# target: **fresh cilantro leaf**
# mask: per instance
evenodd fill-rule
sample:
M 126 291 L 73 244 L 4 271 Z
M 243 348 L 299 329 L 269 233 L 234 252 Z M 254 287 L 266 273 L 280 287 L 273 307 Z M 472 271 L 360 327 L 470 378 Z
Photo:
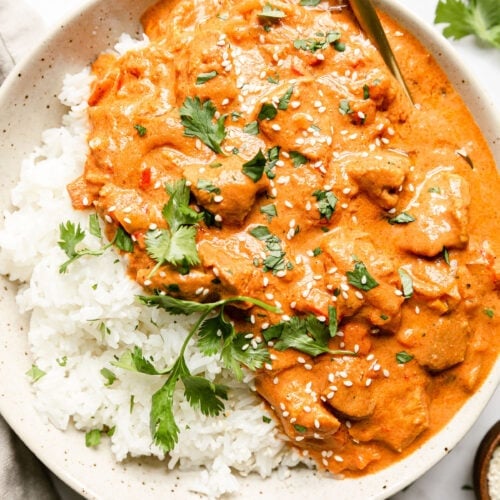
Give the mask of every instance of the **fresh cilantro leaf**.
M 345 99 L 342 99 L 339 104 L 339 110 L 340 114 L 345 115 L 354 113 L 350 106 L 349 100 Z
M 95 447 L 99 445 L 101 441 L 101 431 L 97 429 L 94 429 L 85 433 L 85 443 L 86 447 Z
M 267 120 L 271 120 L 275 118 L 278 112 L 277 108 L 271 103 L 263 103 L 259 112 L 258 117 L 257 117 L 259 121 Z
M 175 421 L 173 410 L 173 397 L 177 382 L 181 376 L 185 376 L 189 374 L 183 357 L 179 357 L 173 368 L 169 377 L 163 386 L 153 394 L 152 398 L 150 414 L 150 430 L 153 437 L 154 443 L 167 452 L 172 450 L 178 441 L 179 429 Z
M 135 372 L 151 375 L 162 375 L 167 372 L 159 372 L 150 361 L 143 357 L 142 349 L 136 346 L 135 346 L 133 351 L 127 351 L 121 355 L 119 359 L 111 363 L 113 366 Z
M 144 137 L 146 135 L 147 131 L 146 127 L 143 126 L 139 124 L 135 124 L 134 127 L 140 137 Z
M 205 73 L 200 73 L 197 77 L 196 81 L 196 85 L 201 85 L 211 80 L 217 76 L 218 75 L 217 71 L 213 70 L 213 71 Z
M 248 232 L 257 239 L 264 241 L 268 239 L 268 238 L 272 236 L 272 234 L 267 226 L 259 225 L 254 227 Z
M 411 361 L 414 357 L 413 355 L 409 354 L 405 351 L 401 351 L 396 354 L 396 360 L 398 364 L 405 364 Z
M 244 334 L 234 332 L 232 336 L 226 339 L 222 348 L 221 355 L 224 366 L 232 372 L 237 380 L 242 380 L 243 376 L 243 372 L 241 366 L 244 365 L 251 370 L 256 370 L 262 368 L 265 363 L 269 361 L 270 357 L 269 353 L 265 345 L 256 343 L 255 347 Z
M 220 188 L 216 186 L 210 181 L 202 179 L 199 179 L 197 183 L 197 189 L 206 191 L 210 193 L 218 194 L 222 193 L 221 192 Z
M 224 316 L 221 311 L 217 316 L 205 320 L 199 327 L 197 346 L 204 355 L 209 356 L 216 354 L 221 349 L 221 345 L 224 340 L 232 335 L 233 335 L 234 328 L 232 324 L 225 320 Z
M 123 251 L 128 253 L 133 252 L 134 248 L 134 244 L 132 239 L 130 235 L 124 230 L 122 226 L 118 226 L 113 242 L 117 248 Z
M 68 358 L 66 357 L 68 356 L 64 356 L 61 358 L 56 358 L 56 362 L 57 362 L 59 366 L 64 367 L 67 365 Z
M 264 155 L 260 149 L 259 149 L 258 153 L 250 160 L 244 163 L 242 167 L 242 172 L 255 182 L 258 182 L 261 178 L 264 172 L 266 165 L 267 161 Z
M 222 400 L 227 400 L 227 387 L 223 385 L 214 383 L 203 377 L 190 375 L 181 377 L 185 390 L 185 397 L 194 409 L 199 409 L 204 415 L 211 416 L 217 416 L 224 408 L 224 404 Z
M 244 126 L 243 129 L 244 132 L 250 135 L 257 135 L 259 132 L 259 126 L 258 121 L 252 121 Z
M 378 282 L 370 275 L 365 265 L 360 261 L 355 262 L 354 270 L 350 271 L 347 271 L 346 275 L 350 284 L 359 289 L 364 291 L 368 291 L 378 286 L 379 286 Z
M 206 100 L 202 103 L 198 96 L 192 97 L 187 96 L 180 110 L 181 122 L 185 129 L 184 134 L 188 137 L 197 137 L 206 145 L 216 153 L 222 153 L 221 144 L 226 135 L 225 125 L 224 124 L 226 115 L 222 115 L 219 119 L 214 122 L 214 117 L 216 113 L 216 109 L 211 100 Z
M 116 375 L 110 370 L 108 368 L 104 368 L 100 370 L 100 374 L 106 379 L 105 386 L 109 386 L 113 384 L 116 379 Z
M 325 218 L 329 221 L 334 213 L 338 199 L 331 191 L 317 190 L 313 192 L 313 196 L 317 199 L 317 204 L 318 210 L 322 218 Z
M 407 224 L 411 222 L 415 221 L 415 218 L 410 214 L 406 212 L 402 212 L 397 215 L 389 219 L 388 220 L 389 223 L 393 225 L 394 224 Z
M 304 6 L 317 6 L 323 0 L 300 0 L 299 5 Z
M 284 18 L 286 15 L 283 11 L 279 9 L 274 7 L 270 4 L 266 3 L 263 8 L 261 12 L 258 13 L 258 16 L 264 18 L 269 18 L 275 20 Z
M 95 213 L 89 215 L 89 230 L 90 234 L 98 238 L 102 238 L 102 233 L 99 221 L 98 215 Z
M 46 372 L 42 370 L 35 365 L 33 364 L 31 368 L 26 373 L 27 376 L 30 377 L 32 382 L 36 382 L 46 375 Z
M 494 310 L 490 308 L 484 308 L 483 311 L 484 314 L 490 318 L 490 319 L 494 317 Z
M 329 304 L 328 308 L 329 326 L 328 325 L 330 337 L 335 337 L 338 331 L 338 322 L 337 309 Z
M 290 158 L 292 161 L 294 167 L 298 167 L 307 164 L 308 160 L 307 159 L 304 155 L 297 151 L 290 151 L 289 154 Z
M 293 86 L 291 86 L 279 100 L 278 103 L 278 110 L 287 110 L 293 91 Z
M 190 194 L 190 190 L 184 178 L 174 183 L 167 185 L 166 188 L 167 192 L 170 196 L 167 204 L 163 207 L 162 214 L 168 224 L 171 231 L 175 232 L 180 226 L 187 225 L 193 225 L 200 221 L 202 216 L 193 209 L 189 207 Z
M 403 296 L 406 300 L 407 299 L 411 298 L 413 294 L 413 281 L 411 277 L 407 271 L 403 268 L 399 268 L 398 272 L 400 277 L 402 288 Z
M 340 38 L 341 35 L 340 32 L 334 31 L 330 31 L 326 33 L 317 33 L 318 38 L 298 39 L 294 40 L 294 48 L 301 50 L 308 51 L 313 53 L 319 50 L 325 50 L 328 46 L 336 44 Z
M 474 35 L 486 43 L 498 48 L 500 48 L 500 11 L 498 0 L 439 0 L 436 8 L 434 21 L 436 24 L 443 23 L 447 24 L 443 31 L 445 37 L 455 39 L 460 39 L 468 35 Z
M 199 312 L 204 313 L 212 309 L 214 304 L 208 303 L 202 303 L 180 299 L 178 299 L 168 295 L 154 295 L 152 296 L 137 296 L 140 302 L 150 307 L 157 307 L 163 309 L 172 314 L 179 315 L 181 314 L 188 315 Z
M 70 259 L 75 257 L 77 254 L 76 246 L 84 239 L 85 235 L 85 231 L 82 230 L 80 224 L 75 225 L 72 221 L 68 221 L 64 224 L 63 222 L 59 227 L 60 231 L 60 238 L 58 242 L 59 247 L 61 248 Z
M 445 247 L 443 247 L 442 253 L 443 259 L 447 265 L 450 265 L 450 261 L 449 252 L 447 248 Z
M 277 216 L 278 215 L 276 205 L 274 204 L 267 204 L 269 205 L 264 205 L 260 207 L 260 211 L 261 213 L 266 215 L 267 216 L 269 221 L 273 219 L 272 218 Z

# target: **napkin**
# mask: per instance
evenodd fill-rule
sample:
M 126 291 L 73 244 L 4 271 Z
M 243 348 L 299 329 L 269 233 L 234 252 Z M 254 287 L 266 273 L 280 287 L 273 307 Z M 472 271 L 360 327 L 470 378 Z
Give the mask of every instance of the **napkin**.
M 51 479 L 51 475 L 43 465 L 28 449 L 10 428 L 0 415 L 0 497 L 9 500 L 59 500 L 60 497 Z M 44 25 L 36 12 L 21 0 L 0 0 L 0 84 L 5 79 L 14 66 L 16 62 L 23 58 L 39 41 L 45 32 Z

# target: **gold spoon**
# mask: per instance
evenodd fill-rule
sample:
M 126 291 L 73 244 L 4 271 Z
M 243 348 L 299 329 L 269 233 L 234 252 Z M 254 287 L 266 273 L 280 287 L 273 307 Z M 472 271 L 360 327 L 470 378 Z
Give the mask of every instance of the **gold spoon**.
M 358 22 L 363 30 L 378 49 L 384 61 L 391 72 L 401 85 L 407 97 L 413 105 L 413 100 L 409 91 L 408 87 L 400 69 L 394 54 L 388 41 L 378 16 L 371 0 L 350 0 L 351 7 Z

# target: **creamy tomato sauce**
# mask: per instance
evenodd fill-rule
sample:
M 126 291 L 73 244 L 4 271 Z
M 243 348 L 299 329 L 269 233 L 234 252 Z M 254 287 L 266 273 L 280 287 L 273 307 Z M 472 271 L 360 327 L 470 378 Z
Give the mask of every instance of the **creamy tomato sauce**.
M 93 64 L 95 79 L 90 100 L 89 156 L 82 176 L 68 187 L 76 209 L 95 207 L 108 224 L 111 235 L 119 225 L 134 238 L 134 249 L 129 255 L 129 275 L 147 289 L 201 302 L 245 294 L 279 306 L 281 315 L 248 306 L 231 312 L 240 331 L 251 332 L 252 342 L 267 342 L 271 359 L 257 372 L 256 389 L 274 412 L 291 443 L 315 458 L 320 468 L 351 474 L 371 472 L 400 458 L 441 428 L 480 384 L 497 358 L 500 308 L 498 293 L 498 212 L 494 206 L 500 182 L 492 156 L 471 115 L 438 66 L 418 41 L 382 14 L 382 20 L 416 105 L 410 103 L 357 23 L 346 3 L 325 0 L 315 7 L 300 6 L 298 1 L 166 0 L 147 10 L 142 21 L 151 45 L 120 57 L 104 53 Z M 168 226 L 162 212 L 175 183 L 182 179 L 190 189 L 190 206 L 205 217 L 195 227 L 196 259 L 159 262 L 148 250 L 148 234 Z M 280 349 L 288 335 L 319 336 L 332 352 L 314 353 L 295 348 Z

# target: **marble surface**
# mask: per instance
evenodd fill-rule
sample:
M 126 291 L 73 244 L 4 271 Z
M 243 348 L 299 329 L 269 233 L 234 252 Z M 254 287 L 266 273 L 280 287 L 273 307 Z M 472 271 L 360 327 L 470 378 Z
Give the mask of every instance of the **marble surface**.
M 472 484 L 472 466 L 477 447 L 487 431 L 500 418 L 500 389 L 498 389 L 476 423 L 462 441 L 455 447 L 453 451 L 418 480 L 403 491 L 392 497 L 392 500 L 440 500 L 446 498 L 457 500 L 474 500 L 474 493 L 469 489 Z M 464 39 L 451 42 L 464 61 L 472 68 L 480 84 L 488 95 L 493 105 L 500 111 L 500 94 L 497 88 L 500 78 L 500 50 L 481 46 L 471 36 Z M 73 11 L 79 8 L 89 0 L 24 0 L 43 20 L 44 25 L 40 27 L 40 36 L 43 36 L 44 30 L 58 23 Z M 401 3 L 414 12 L 432 26 L 437 0 L 400 0 Z M 77 500 L 82 498 L 55 477 L 54 481 L 63 500 Z M 434 26 L 435 30 L 440 31 L 440 27 Z

